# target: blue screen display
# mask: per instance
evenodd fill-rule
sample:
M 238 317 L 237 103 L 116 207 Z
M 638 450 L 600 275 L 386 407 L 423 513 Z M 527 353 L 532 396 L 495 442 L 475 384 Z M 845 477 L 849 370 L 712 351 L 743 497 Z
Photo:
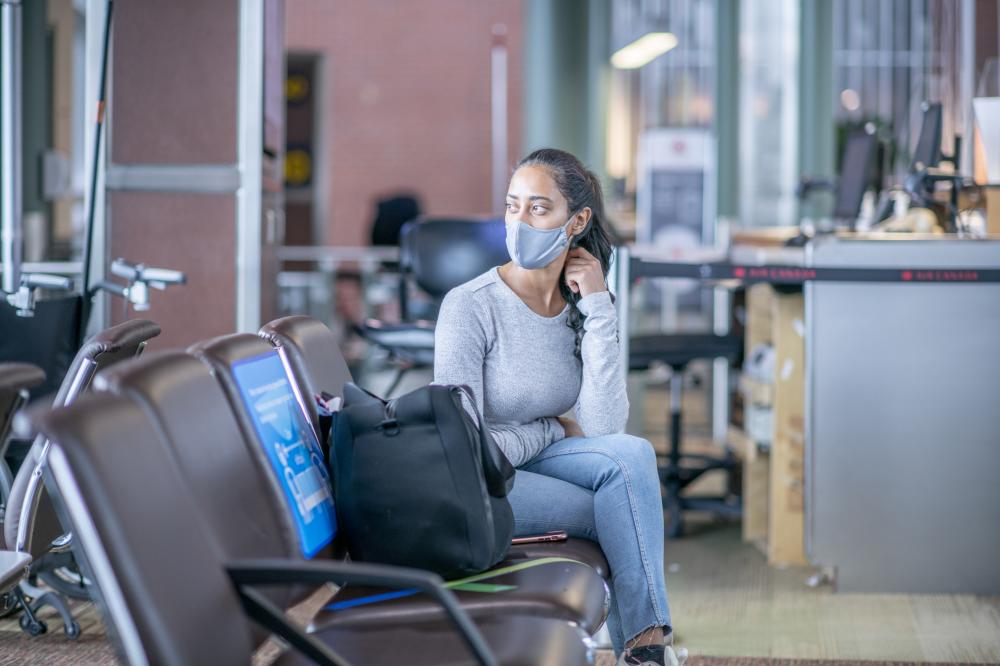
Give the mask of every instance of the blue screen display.
M 334 538 L 337 528 L 330 478 L 314 431 L 297 401 L 286 369 L 277 350 L 234 363 L 232 370 L 246 408 L 254 425 L 259 441 L 284 492 L 288 507 L 298 532 L 301 551 L 309 559 Z

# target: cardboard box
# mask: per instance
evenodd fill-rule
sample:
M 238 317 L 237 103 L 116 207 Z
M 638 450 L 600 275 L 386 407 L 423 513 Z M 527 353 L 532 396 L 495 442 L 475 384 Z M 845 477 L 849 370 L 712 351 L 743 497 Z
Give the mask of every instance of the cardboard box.
M 803 294 L 776 294 L 774 312 L 774 340 L 776 356 L 774 414 L 774 434 L 770 454 L 770 492 L 768 516 L 768 559 L 770 564 L 793 565 L 808 565 L 804 547 L 804 374 L 805 355 Z
M 987 186 L 986 193 L 987 233 L 992 236 L 1000 236 L 1000 185 L 995 186 Z

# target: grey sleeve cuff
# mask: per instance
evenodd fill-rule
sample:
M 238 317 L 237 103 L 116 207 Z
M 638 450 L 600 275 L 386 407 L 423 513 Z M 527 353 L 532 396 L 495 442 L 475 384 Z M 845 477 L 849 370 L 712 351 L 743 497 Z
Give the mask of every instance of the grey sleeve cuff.
M 615 314 L 615 309 L 611 299 L 610 291 L 605 290 L 584 296 L 577 304 L 577 308 L 587 317 L 596 314 Z

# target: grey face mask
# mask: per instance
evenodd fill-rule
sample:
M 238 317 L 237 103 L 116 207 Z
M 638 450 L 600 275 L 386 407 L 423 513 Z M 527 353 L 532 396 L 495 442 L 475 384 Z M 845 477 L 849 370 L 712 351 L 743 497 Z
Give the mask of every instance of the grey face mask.
M 567 229 L 573 221 L 571 217 L 564 226 L 548 230 L 539 230 L 524 222 L 517 220 L 506 223 L 506 243 L 511 259 L 519 266 L 526 269 L 538 269 L 550 265 L 566 248 L 570 242 Z

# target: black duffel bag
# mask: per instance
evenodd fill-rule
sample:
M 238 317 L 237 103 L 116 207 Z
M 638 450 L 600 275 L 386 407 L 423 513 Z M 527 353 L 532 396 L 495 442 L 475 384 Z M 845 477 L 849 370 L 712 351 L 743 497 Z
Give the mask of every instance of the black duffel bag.
M 427 569 L 449 578 L 484 571 L 505 557 L 514 529 L 512 510 L 506 496 L 513 484 L 514 469 L 488 433 L 463 406 L 463 396 L 475 413 L 471 392 L 464 386 L 427 385 L 388 402 L 349 383 L 344 388 L 344 403 L 335 421 L 330 454 L 338 519 L 351 559 Z

